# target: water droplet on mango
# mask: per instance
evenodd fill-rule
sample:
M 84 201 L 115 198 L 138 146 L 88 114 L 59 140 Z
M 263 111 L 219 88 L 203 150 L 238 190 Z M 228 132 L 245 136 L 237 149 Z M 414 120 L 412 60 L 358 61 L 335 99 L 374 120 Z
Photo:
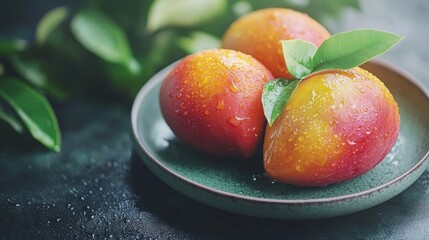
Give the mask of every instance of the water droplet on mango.
M 230 90 L 235 93 L 237 93 L 239 91 L 236 85 L 232 82 L 231 82 L 230 86 Z
M 223 110 L 224 108 L 224 103 L 222 99 L 219 99 L 216 106 L 216 109 Z
M 229 117 L 228 122 L 234 126 L 240 126 L 244 120 L 250 119 L 247 117 L 239 117 L 235 116 L 230 118 Z

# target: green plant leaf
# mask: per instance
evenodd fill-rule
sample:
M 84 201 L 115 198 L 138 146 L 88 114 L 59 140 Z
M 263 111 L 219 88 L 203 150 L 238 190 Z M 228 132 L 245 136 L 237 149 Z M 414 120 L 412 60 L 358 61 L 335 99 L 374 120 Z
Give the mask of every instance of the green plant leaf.
M 177 40 L 180 36 L 177 32 L 172 30 L 166 29 L 166 30 L 159 32 L 153 36 L 152 40 L 152 44 L 148 50 L 146 58 L 148 60 L 152 63 L 155 68 L 161 68 L 180 58 L 183 58 L 185 54 L 178 48 L 177 44 Z
M 391 33 L 383 31 L 371 29 L 359 29 L 333 35 L 323 42 L 316 52 L 313 59 L 313 68 L 315 72 L 328 69 L 349 69 L 360 65 L 385 52 L 402 40 L 401 36 Z
M 20 121 L 17 119 L 12 115 L 7 112 L 0 106 L 0 119 L 1 119 L 10 125 L 16 132 L 21 133 L 25 130 L 24 129 Z
M 83 9 L 74 16 L 71 23 L 71 28 L 74 35 L 81 44 L 88 50 L 103 59 L 109 62 L 118 63 L 126 65 L 129 65 L 131 61 L 134 61 L 132 57 L 128 41 L 124 32 L 118 25 L 102 13 L 94 9 Z
M 267 82 L 264 87 L 262 95 L 262 103 L 265 116 L 270 126 L 275 120 L 282 112 L 285 106 L 291 97 L 301 81 L 301 79 L 290 80 L 286 79 L 275 79 L 275 80 Z
M 1 39 L 0 37 L 0 55 L 8 55 L 16 53 L 23 51 L 27 48 L 27 43 L 25 40 L 19 39 Z
M 58 152 L 60 151 L 61 139 L 60 132 L 56 117 L 49 103 L 45 97 L 22 82 L 15 79 L 0 79 L 0 96 L 6 100 L 16 112 L 26 126 L 33 137 L 51 150 Z
M 177 39 L 177 43 L 179 47 L 186 51 L 189 54 L 197 52 L 202 50 L 214 48 L 219 48 L 221 44 L 220 43 L 220 39 L 210 34 L 203 32 L 198 31 L 194 31 L 190 33 L 189 37 L 181 37 Z
M 139 75 L 141 72 L 141 66 L 139 62 L 134 58 L 130 58 L 129 61 L 126 62 L 124 66 L 129 72 L 131 74 L 135 77 Z
M 140 89 L 149 78 L 156 72 L 151 63 L 148 59 L 141 59 L 136 63 L 142 68 L 139 74 L 137 76 L 127 68 L 121 65 L 109 63 L 104 63 L 104 71 L 107 75 L 107 78 L 112 88 L 126 94 L 133 100 Z
M 148 17 L 147 30 L 151 32 L 155 31 L 163 27 L 170 26 L 184 26 L 184 27 L 197 25 L 212 19 L 225 11 L 227 3 L 227 0 L 183 0 L 179 1 L 175 0 L 155 0 L 149 11 Z
M 66 19 L 69 13 L 69 11 L 67 7 L 61 6 L 63 7 L 58 7 L 51 10 L 45 14 L 39 22 L 36 28 L 36 41 L 39 45 L 43 45 L 46 41 L 52 32 L 54 30 Z
M 16 71 L 24 78 L 34 85 L 40 88 L 45 88 L 48 82 L 48 78 L 44 71 L 42 70 L 42 66 L 40 62 L 35 60 L 30 60 L 24 59 L 18 56 L 14 56 L 10 59 L 13 61 L 11 61 Z
M 56 82 L 52 79 L 48 73 L 49 68 L 44 65 L 42 61 L 26 57 L 20 56 L 12 56 L 11 60 L 13 66 L 18 74 L 30 83 L 36 87 L 42 89 L 46 90 L 50 95 L 54 97 L 58 100 L 64 100 L 68 97 L 68 93 Z
M 315 45 L 309 42 L 301 40 L 287 40 L 282 42 L 283 53 L 287 68 L 289 73 L 297 79 L 303 78 L 311 73 L 313 69 L 312 66 L 312 59 L 317 49 Z

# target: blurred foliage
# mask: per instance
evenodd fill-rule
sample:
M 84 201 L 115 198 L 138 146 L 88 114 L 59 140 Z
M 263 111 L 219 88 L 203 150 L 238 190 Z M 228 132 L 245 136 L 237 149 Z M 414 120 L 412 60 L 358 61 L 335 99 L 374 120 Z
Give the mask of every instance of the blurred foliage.
M 188 54 L 201 50 L 220 46 L 220 39 L 227 28 L 236 18 L 253 10 L 270 7 L 283 7 L 292 8 L 306 13 L 323 23 L 325 18 L 336 17 L 345 8 L 350 7 L 359 9 L 358 0 L 269 0 L 265 1 L 253 0 L 132 0 L 128 1 L 108 0 L 90 0 L 78 8 L 63 6 L 55 8 L 47 12 L 37 24 L 35 42 L 28 42 L 23 39 L 5 39 L 0 37 L 0 84 L 0 96 L 4 101 L 0 102 L 0 118 L 20 133 L 25 125 L 33 137 L 52 150 L 58 150 L 60 141 L 56 118 L 45 95 L 55 102 L 62 102 L 83 95 L 96 95 L 100 91 L 121 94 L 131 101 L 140 88 L 156 71 Z M 17 80 L 17 84 L 10 83 Z

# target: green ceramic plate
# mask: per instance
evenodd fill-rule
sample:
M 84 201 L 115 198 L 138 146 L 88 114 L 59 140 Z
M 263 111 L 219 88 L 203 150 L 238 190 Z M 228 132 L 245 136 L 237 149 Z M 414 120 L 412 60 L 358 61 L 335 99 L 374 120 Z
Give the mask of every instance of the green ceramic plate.
M 144 162 L 158 177 L 177 190 L 190 197 L 214 207 L 241 214 L 272 218 L 294 219 L 301 218 L 319 218 L 342 215 L 362 210 L 379 204 L 395 196 L 411 185 L 427 168 L 429 149 L 429 96 L 414 78 L 384 63 L 370 62 L 364 67 L 380 78 L 391 91 L 399 105 L 401 117 L 401 131 L 397 142 L 385 159 L 371 171 L 353 180 L 323 188 L 300 187 L 276 183 L 265 177 L 262 165 L 262 156 L 257 156 L 250 161 L 233 161 L 212 157 L 199 153 L 176 138 L 163 119 L 159 104 L 159 94 L 161 82 L 172 66 L 166 68 L 154 76 L 140 91 L 135 101 L 132 111 L 132 127 L 137 150 Z

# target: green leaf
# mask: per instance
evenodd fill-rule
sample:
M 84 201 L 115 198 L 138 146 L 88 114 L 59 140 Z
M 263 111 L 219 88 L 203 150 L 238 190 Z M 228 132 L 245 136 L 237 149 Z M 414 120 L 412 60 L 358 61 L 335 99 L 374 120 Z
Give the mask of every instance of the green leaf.
M 45 14 L 39 22 L 36 28 L 36 41 L 39 45 L 43 45 L 46 41 L 52 32 L 54 30 L 66 19 L 69 13 L 69 11 L 67 7 L 61 6 L 63 7 L 58 7 L 51 10 Z
M 197 52 L 202 50 L 214 48 L 219 48 L 221 44 L 220 43 L 220 39 L 210 34 L 203 32 L 198 31 L 194 31 L 192 32 L 191 32 L 189 37 L 181 37 L 177 39 L 177 43 L 179 47 L 186 51 L 189 54 Z
M 11 61 L 14 67 L 18 74 L 30 83 L 38 88 L 46 90 L 49 94 L 59 100 L 63 100 L 67 98 L 68 94 L 57 82 L 50 78 L 48 72 L 48 68 L 44 65 L 42 61 L 26 57 L 16 56 L 12 56 Z
M 179 51 L 177 44 L 177 39 L 179 36 L 177 31 L 170 30 L 166 30 L 159 32 L 153 36 L 152 43 L 147 54 L 146 58 L 152 63 L 155 68 L 161 68 L 180 58 L 183 58 L 183 52 Z
M 285 106 L 291 97 L 301 81 L 301 79 L 290 80 L 286 79 L 275 79 L 275 80 L 267 82 L 264 87 L 262 95 L 262 103 L 265 116 L 270 126 L 275 120 L 282 112 Z
M 15 110 L 34 138 L 53 151 L 60 152 L 61 137 L 56 117 L 49 103 L 45 97 L 25 84 L 18 80 L 14 79 L 0 79 L 0 96 L 4 98 L 11 106 Z
M 83 9 L 74 16 L 71 23 L 71 28 L 74 35 L 77 39 L 85 48 L 101 58 L 109 62 L 129 65 L 131 61 L 134 61 L 132 57 L 128 41 L 124 32 L 119 26 L 102 13 L 94 9 Z
M 323 42 L 316 52 L 313 61 L 313 68 L 315 72 L 328 69 L 349 69 L 360 65 L 385 52 L 402 40 L 401 36 L 391 33 L 383 31 L 371 29 L 360 29 L 334 35 Z
M 25 40 L 19 39 L 1 39 L 0 37 L 0 55 L 8 55 L 20 52 L 26 49 L 27 47 L 27 43 Z
M 148 79 L 156 72 L 151 63 L 148 59 L 145 58 L 140 60 L 136 60 L 139 68 L 142 68 L 138 75 L 135 75 L 135 73 L 130 71 L 130 69 L 124 66 L 116 64 L 109 63 L 105 63 L 103 71 L 107 74 L 107 78 L 112 88 L 123 93 L 127 94 L 130 99 L 134 99 L 136 95 L 141 88 Z
M 48 82 L 48 78 L 45 73 L 42 69 L 42 66 L 40 62 L 35 60 L 29 60 L 22 58 L 18 56 L 13 56 L 12 59 L 12 63 L 16 71 L 24 78 L 34 85 L 40 88 L 44 88 L 47 84 Z
M 138 61 L 134 58 L 130 58 L 129 61 L 126 62 L 124 66 L 133 76 L 138 76 L 141 72 L 141 67 Z
M 163 27 L 170 26 L 184 26 L 184 27 L 197 25 L 212 19 L 225 11 L 227 3 L 227 0 L 183 0 L 179 1 L 175 0 L 156 0 L 151 7 L 149 11 L 148 17 L 147 30 L 151 32 L 155 31 Z
M 16 132 L 21 133 L 25 130 L 24 129 L 22 125 L 18 119 L 17 119 L 12 115 L 7 112 L 0 106 L 0 119 L 1 119 L 9 124 Z
M 282 42 L 283 53 L 287 68 L 289 73 L 297 79 L 303 78 L 311 73 L 313 69 L 312 66 L 312 59 L 317 49 L 315 45 L 309 42 L 301 40 L 287 40 Z

